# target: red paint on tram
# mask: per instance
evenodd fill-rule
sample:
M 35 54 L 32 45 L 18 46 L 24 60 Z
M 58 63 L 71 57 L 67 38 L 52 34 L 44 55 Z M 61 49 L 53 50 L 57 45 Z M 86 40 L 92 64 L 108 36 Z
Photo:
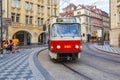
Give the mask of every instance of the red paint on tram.
M 82 45 L 81 40 L 50 40 L 49 44 L 50 46 L 50 50 L 57 53 L 62 53 L 60 52 L 65 53 L 76 53 L 81 51 L 81 49 Z

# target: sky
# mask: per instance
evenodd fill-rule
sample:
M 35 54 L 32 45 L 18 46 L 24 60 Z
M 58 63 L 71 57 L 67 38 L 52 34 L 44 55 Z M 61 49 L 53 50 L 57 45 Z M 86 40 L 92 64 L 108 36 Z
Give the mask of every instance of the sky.
M 60 12 L 62 12 L 62 9 L 68 5 L 70 3 L 72 3 L 76 5 L 77 6 L 80 4 L 89 5 L 93 5 L 91 4 L 95 3 L 96 7 L 108 13 L 109 13 L 109 0 L 60 0 Z

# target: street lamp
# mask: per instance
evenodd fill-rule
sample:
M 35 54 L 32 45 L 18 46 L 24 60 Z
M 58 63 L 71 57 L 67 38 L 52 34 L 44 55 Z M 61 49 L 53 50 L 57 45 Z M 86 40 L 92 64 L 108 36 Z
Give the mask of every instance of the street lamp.
M 0 0 L 0 27 L 1 33 L 0 37 L 1 35 L 0 42 L 0 46 L 1 50 L 0 48 L 1 55 L 3 53 L 2 48 L 2 34 L 3 36 L 2 31 L 2 0 Z

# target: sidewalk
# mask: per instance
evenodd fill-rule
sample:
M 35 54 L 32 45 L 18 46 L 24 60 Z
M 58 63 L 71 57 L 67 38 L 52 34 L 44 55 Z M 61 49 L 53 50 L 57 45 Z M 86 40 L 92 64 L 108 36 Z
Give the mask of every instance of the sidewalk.
M 29 45 L 23 46 L 19 46 L 20 49 L 28 49 L 41 47 L 46 47 L 47 45 L 48 44 L 45 44 L 41 45 Z M 6 50 L 4 50 L 2 55 L 1 53 L 0 56 L 0 60 L 5 58 L 9 56 L 10 55 L 12 54 L 6 52 Z M 14 53 L 13 52 L 13 54 L 14 54 Z
M 99 45 L 96 43 L 94 45 L 95 49 L 96 48 L 103 51 L 116 54 L 120 55 L 120 48 L 116 47 L 110 47 L 110 45 L 109 44 Z
M 3 54 L 0 54 L 0 59 L 2 59 L 10 55 L 10 53 L 8 53 L 4 50 L 3 49 Z

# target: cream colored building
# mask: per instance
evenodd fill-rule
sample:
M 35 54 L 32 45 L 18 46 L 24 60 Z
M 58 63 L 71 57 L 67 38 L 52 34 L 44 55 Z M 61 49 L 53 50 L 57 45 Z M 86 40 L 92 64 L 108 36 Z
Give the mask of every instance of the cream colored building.
M 23 45 L 34 43 L 45 43 L 46 41 L 45 35 L 46 35 L 44 30 L 43 32 L 43 26 L 41 25 L 45 24 L 48 19 L 52 16 L 60 16 L 58 15 L 59 13 L 59 0 L 7 0 L 5 4 L 6 4 L 5 8 L 7 5 L 7 11 L 5 13 L 7 14 L 7 18 L 11 18 L 12 23 L 9 27 L 8 25 L 8 36 L 7 34 L 8 39 L 17 38 L 20 40 L 21 44 L 25 44 Z
M 1 34 L 1 28 L 0 28 L 0 37 L 2 35 L 2 39 L 4 40 L 6 38 L 6 35 L 7 35 L 7 26 L 5 26 L 5 18 L 7 18 L 7 7 L 9 7 L 7 6 L 7 0 L 2 0 L 2 24 L 1 24 L 1 21 L 0 21 L 0 25 L 2 25 L 2 34 Z M 3 34 L 3 35 L 2 34 Z M 1 38 L 1 37 L 0 38 Z
M 79 6 L 77 6 L 76 10 L 74 12 L 74 16 L 75 16 L 79 17 L 81 26 L 81 32 L 82 40 L 85 42 L 87 42 L 87 35 L 90 34 L 91 34 L 91 27 L 90 18 L 89 13 L 90 15 L 90 10 L 87 9 L 82 7 L 80 4 Z
M 110 12 L 111 20 L 111 24 L 110 37 L 110 44 L 111 46 L 115 46 L 120 47 L 120 0 L 110 0 Z
M 78 5 L 75 11 L 74 12 L 74 16 L 79 17 L 80 21 L 81 27 L 82 40 L 85 42 L 89 41 L 90 39 L 90 35 L 94 34 L 95 33 L 96 34 L 98 30 L 102 29 L 103 33 L 102 37 L 104 37 L 104 40 L 108 40 L 107 35 L 108 37 L 109 31 L 109 27 L 110 29 L 109 22 L 109 16 L 106 12 L 99 9 L 95 6 L 91 5 Z

